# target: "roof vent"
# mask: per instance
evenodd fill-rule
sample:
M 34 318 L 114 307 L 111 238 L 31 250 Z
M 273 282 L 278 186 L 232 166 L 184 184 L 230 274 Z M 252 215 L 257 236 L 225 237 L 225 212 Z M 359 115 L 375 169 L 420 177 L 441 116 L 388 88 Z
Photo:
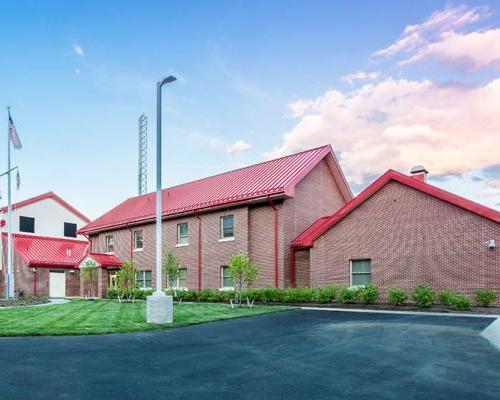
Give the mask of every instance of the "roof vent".
M 426 179 L 428 172 L 425 168 L 425 167 L 421 165 L 418 165 L 411 168 L 410 173 L 413 178 L 419 180 L 423 182 L 426 182 Z

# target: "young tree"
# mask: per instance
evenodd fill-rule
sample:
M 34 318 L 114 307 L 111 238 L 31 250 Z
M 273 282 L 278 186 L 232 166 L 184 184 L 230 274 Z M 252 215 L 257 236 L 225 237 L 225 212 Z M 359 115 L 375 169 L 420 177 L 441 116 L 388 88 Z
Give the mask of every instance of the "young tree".
M 178 258 L 174 255 L 172 250 L 168 250 L 164 258 L 163 263 L 163 271 L 167 277 L 168 286 L 170 291 L 174 293 L 174 297 L 178 297 L 176 287 L 174 288 L 173 284 L 181 275 L 180 263 Z
M 237 254 L 232 256 L 229 262 L 228 267 L 234 282 L 239 286 L 237 287 L 238 294 L 237 300 L 241 308 L 241 302 L 244 285 L 247 290 L 250 289 L 257 280 L 260 268 L 257 264 L 253 263 L 248 255 L 243 251 L 241 251 Z M 247 305 L 252 308 L 254 300 L 250 303 L 247 291 L 246 295 Z
M 118 297 L 120 304 L 124 298 L 128 301 L 132 300 L 133 303 L 135 300 L 135 291 L 137 288 L 137 284 L 136 282 L 139 269 L 135 263 L 131 260 L 126 260 L 123 264 L 119 271 L 118 270 L 116 281 L 117 279 Z
M 87 286 L 87 290 L 85 292 L 85 298 L 88 299 L 94 297 L 94 287 L 97 280 L 98 274 L 97 265 L 95 261 L 89 258 L 87 258 L 83 263 L 83 264 L 80 268 L 81 279 L 82 278 L 84 282 L 84 287 Z

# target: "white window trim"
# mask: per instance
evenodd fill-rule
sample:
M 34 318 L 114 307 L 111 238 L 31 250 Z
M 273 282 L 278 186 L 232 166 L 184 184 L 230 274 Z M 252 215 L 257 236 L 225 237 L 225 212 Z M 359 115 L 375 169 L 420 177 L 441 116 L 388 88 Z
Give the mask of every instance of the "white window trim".
M 113 235 L 106 235 L 105 238 L 105 250 L 107 250 L 103 253 L 108 254 L 114 254 L 114 239 Z M 111 237 L 113 242 L 113 251 L 108 251 L 108 242 L 107 238 L 110 237 Z
M 228 291 L 235 290 L 234 287 L 234 278 L 233 281 L 233 286 L 224 286 L 224 279 L 223 272 L 223 268 L 230 268 L 227 266 L 220 266 L 219 271 L 220 276 L 219 289 L 221 291 Z
M 177 247 L 184 247 L 189 246 L 189 243 L 184 243 L 180 244 L 178 243 L 174 246 Z
M 176 243 L 176 247 L 184 247 L 189 245 L 189 223 L 187 222 L 181 222 L 176 225 L 177 234 Z M 181 224 L 186 224 L 188 229 L 187 238 L 188 242 L 186 243 L 179 243 L 179 239 L 181 238 L 180 233 L 180 225 L 183 225 Z
M 138 249 L 133 249 L 133 252 L 142 252 L 143 250 L 143 248 L 136 248 Z
M 133 231 L 133 252 L 138 252 L 143 251 L 144 247 L 144 237 L 142 228 L 137 230 Z M 136 234 L 137 232 L 141 232 L 142 238 L 142 247 L 138 248 L 137 245 L 137 241 Z
M 142 274 L 144 283 L 146 282 L 145 275 L 146 272 L 151 272 L 151 286 L 152 284 L 153 286 L 152 280 L 153 276 L 152 274 L 152 270 L 139 270 L 141 271 L 137 271 Z M 152 285 L 151 287 L 145 286 L 140 286 L 139 289 L 144 290 L 149 290 L 153 288 Z M 137 279 L 136 280 L 137 282 Z
M 234 221 L 235 219 L 234 214 L 227 214 L 229 215 L 224 215 L 220 217 L 220 228 L 219 226 L 220 231 L 220 235 L 219 242 L 223 242 L 230 241 L 234 240 L 234 228 L 235 230 Z M 226 218 L 227 217 L 232 217 L 233 221 L 233 236 L 223 237 L 224 232 L 223 225 L 224 218 Z
M 231 237 L 221 238 L 217 241 L 222 243 L 224 242 L 228 242 L 236 240 L 235 239 L 235 237 L 233 236 Z
M 353 285 L 353 280 L 352 265 L 353 261 L 370 261 L 370 278 L 372 277 L 371 266 L 371 259 L 366 258 L 364 259 L 355 259 L 349 260 L 350 272 L 350 288 L 363 288 L 367 285 Z

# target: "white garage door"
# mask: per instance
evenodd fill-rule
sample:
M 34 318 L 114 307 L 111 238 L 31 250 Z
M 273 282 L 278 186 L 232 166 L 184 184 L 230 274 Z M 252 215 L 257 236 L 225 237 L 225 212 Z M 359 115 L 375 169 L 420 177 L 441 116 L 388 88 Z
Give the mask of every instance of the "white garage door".
M 66 293 L 65 290 L 65 286 L 66 281 L 65 276 L 65 271 L 50 271 L 49 276 L 49 297 L 65 297 Z

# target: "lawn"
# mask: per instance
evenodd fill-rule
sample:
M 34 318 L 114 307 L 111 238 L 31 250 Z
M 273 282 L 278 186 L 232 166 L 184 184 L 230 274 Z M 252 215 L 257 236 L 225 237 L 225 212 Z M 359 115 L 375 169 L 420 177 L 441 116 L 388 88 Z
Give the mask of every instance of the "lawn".
M 245 308 L 230 308 L 228 304 L 187 303 L 174 306 L 174 324 L 158 325 L 145 323 L 146 302 L 127 303 L 121 304 L 113 300 L 98 300 L 94 301 L 74 300 L 66 304 L 37 307 L 24 307 L 0 310 L 0 336 L 66 335 L 74 335 L 118 333 L 170 328 L 234 318 L 258 315 L 290 309 L 286 307 L 266 306 L 255 306 L 251 309 Z

